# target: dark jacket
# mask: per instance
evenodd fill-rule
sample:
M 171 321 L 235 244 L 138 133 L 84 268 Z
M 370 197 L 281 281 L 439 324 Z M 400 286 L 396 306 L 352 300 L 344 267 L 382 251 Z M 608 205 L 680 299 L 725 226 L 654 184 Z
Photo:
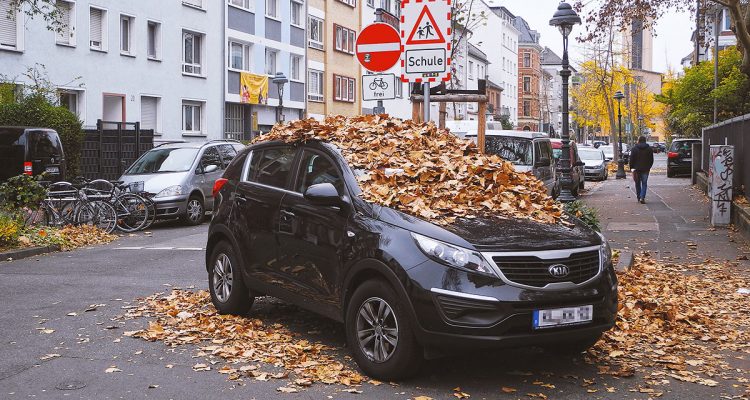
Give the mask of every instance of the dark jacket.
M 629 162 L 630 168 L 635 170 L 641 173 L 648 173 L 653 165 L 654 161 L 653 151 L 651 147 L 646 143 L 639 143 L 632 149 Z

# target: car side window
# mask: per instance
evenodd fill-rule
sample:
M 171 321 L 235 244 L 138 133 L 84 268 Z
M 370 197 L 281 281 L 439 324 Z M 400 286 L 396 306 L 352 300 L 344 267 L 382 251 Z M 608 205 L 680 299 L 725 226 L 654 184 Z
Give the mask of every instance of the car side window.
M 254 175 L 252 180 L 258 183 L 279 188 L 285 188 L 292 166 L 296 152 L 296 149 L 290 146 L 266 149 L 260 154 L 253 153 L 253 158 L 250 165 L 257 165 L 255 172 L 251 171 Z M 258 157 L 257 164 L 254 158 Z
M 312 185 L 324 183 L 332 183 L 339 193 L 343 193 L 344 183 L 335 165 L 331 162 L 329 158 L 319 153 L 306 150 L 303 154 L 299 172 L 297 175 L 297 182 L 295 187 L 298 192 L 303 193 Z
M 206 167 L 210 165 L 215 165 L 218 167 L 222 167 L 221 159 L 218 151 L 214 145 L 205 149 L 200 161 L 199 170 L 202 171 Z
M 229 144 L 224 144 L 217 146 L 222 159 L 221 169 L 226 169 L 229 164 L 232 160 L 237 154 L 237 151 Z
M 534 154 L 535 162 L 537 162 L 542 158 L 544 157 L 542 142 L 540 141 L 534 141 Z

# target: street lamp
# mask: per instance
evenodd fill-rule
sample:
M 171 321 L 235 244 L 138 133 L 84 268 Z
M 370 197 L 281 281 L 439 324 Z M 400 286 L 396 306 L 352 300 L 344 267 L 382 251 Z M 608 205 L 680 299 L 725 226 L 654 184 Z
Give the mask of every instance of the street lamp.
M 568 37 L 574 26 L 581 23 L 581 19 L 569 4 L 563 1 L 559 5 L 553 17 L 550 21 L 550 25 L 558 28 L 563 37 L 563 51 L 562 68 L 560 72 L 562 79 L 562 130 L 561 135 L 562 143 L 560 159 L 561 173 L 561 191 L 558 199 L 562 202 L 570 202 L 575 200 L 570 187 L 574 184 L 571 175 L 570 143 L 569 126 L 569 113 L 568 94 L 569 80 L 571 73 L 569 68 L 568 47 Z
M 273 78 L 272 77 L 272 82 L 277 85 L 278 92 L 279 104 L 277 110 L 277 122 L 283 122 L 284 118 L 283 111 L 283 100 L 284 86 L 288 81 L 287 77 L 281 72 L 277 72 Z
M 618 103 L 618 115 L 619 135 L 618 133 L 619 141 L 619 150 L 618 169 L 616 175 L 616 179 L 622 179 L 626 178 L 626 174 L 624 168 L 624 163 L 622 151 L 622 122 L 621 107 L 621 103 L 625 96 L 622 91 L 618 91 L 614 94 L 614 98 Z

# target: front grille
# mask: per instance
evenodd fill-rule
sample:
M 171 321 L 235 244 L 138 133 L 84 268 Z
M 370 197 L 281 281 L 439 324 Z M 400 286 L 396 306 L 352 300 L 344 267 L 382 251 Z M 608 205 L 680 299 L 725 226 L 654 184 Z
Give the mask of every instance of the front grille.
M 594 250 L 572 254 L 569 258 L 543 259 L 533 256 L 492 256 L 493 260 L 507 279 L 514 283 L 541 288 L 551 283 L 570 282 L 580 284 L 594 277 L 599 272 L 599 250 Z M 556 264 L 563 264 L 569 268 L 569 274 L 562 278 L 553 277 L 549 272 L 549 267 Z

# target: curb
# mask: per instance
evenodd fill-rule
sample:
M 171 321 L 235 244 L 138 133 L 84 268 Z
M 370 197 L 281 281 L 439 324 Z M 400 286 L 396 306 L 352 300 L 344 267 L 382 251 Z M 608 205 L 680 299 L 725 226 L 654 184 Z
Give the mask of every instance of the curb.
M 12 250 L 0 253 L 0 261 L 9 261 L 32 257 L 43 254 L 59 251 L 61 247 L 52 245 L 54 246 L 42 246 L 26 248 Z
M 620 254 L 617 265 L 615 267 L 616 272 L 626 272 L 633 266 L 634 262 L 634 256 L 632 251 L 626 250 L 620 250 Z

